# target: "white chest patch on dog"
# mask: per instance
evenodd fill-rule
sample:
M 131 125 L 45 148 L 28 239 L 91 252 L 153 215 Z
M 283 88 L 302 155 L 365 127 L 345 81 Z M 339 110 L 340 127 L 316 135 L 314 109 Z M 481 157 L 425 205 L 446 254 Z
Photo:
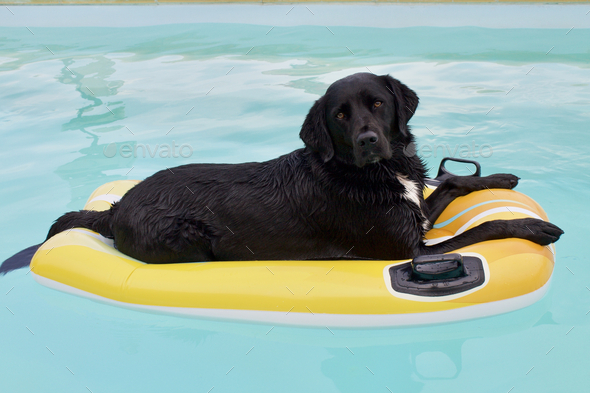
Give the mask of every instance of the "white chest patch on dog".
M 421 207 L 420 202 L 418 185 L 417 187 L 416 183 L 410 180 L 406 176 L 396 173 L 397 180 L 404 186 L 405 190 L 403 195 L 404 197 L 418 206 Z
M 417 205 L 419 207 L 422 214 L 423 221 L 422 225 L 425 231 L 430 229 L 430 223 L 424 214 L 420 201 L 420 193 L 421 191 L 415 182 L 410 180 L 406 176 L 396 173 L 396 177 L 405 189 L 403 197 Z

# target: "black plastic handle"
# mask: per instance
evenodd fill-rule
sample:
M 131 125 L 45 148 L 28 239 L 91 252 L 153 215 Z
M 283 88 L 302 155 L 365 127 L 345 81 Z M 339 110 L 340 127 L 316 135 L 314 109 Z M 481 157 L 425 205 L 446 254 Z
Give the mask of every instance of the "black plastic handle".
M 440 280 L 460 277 L 465 274 L 462 254 L 454 253 L 452 254 L 441 254 L 420 256 L 413 259 L 411 263 L 412 271 L 412 278 L 418 280 Z
M 467 175 L 474 177 L 481 177 L 481 167 L 478 161 L 463 159 L 451 157 L 444 157 L 441 161 L 436 179 L 437 180 L 441 181 L 448 177 L 459 176 L 447 170 L 445 166 L 444 167 L 445 162 L 450 161 L 460 162 L 465 163 L 472 164 L 476 167 L 476 171 L 471 175 Z

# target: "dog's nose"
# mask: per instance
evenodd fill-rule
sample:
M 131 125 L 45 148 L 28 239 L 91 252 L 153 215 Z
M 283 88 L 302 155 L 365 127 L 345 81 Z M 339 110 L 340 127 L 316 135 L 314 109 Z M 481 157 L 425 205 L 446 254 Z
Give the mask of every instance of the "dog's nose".
M 356 143 L 357 142 L 361 148 L 368 148 L 374 145 L 378 142 L 378 137 L 376 133 L 372 131 L 367 131 L 362 133 L 357 137 Z

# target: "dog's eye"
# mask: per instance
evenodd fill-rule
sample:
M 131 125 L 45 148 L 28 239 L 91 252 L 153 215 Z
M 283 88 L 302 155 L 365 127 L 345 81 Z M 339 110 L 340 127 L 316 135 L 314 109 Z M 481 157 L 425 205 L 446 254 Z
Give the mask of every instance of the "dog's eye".
M 337 120 L 338 119 L 344 119 L 345 116 L 344 113 L 340 112 L 336 115 Z
M 374 107 L 377 108 L 381 106 L 382 104 L 382 102 L 381 101 L 377 101 L 374 103 Z

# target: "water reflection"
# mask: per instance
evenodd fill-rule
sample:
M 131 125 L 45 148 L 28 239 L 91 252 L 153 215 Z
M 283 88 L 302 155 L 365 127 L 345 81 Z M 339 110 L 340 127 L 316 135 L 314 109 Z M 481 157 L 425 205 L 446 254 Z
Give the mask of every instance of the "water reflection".
M 108 98 L 116 96 L 120 88 L 125 84 L 123 80 L 107 80 L 115 71 L 115 62 L 102 56 L 92 57 L 89 63 L 75 67 L 76 61 L 70 58 L 63 60 L 64 66 L 57 78 L 59 82 L 68 85 L 73 85 L 82 98 L 88 101 L 88 105 L 82 107 L 77 110 L 76 116 L 62 126 L 62 131 L 77 130 L 87 136 L 89 143 L 86 147 L 79 149 L 80 156 L 72 161 L 60 166 L 55 170 L 56 174 L 69 183 L 72 195 L 68 208 L 80 207 L 89 195 L 90 191 L 100 184 L 125 178 L 122 174 L 108 174 L 104 172 L 125 168 L 132 168 L 135 159 L 116 156 L 107 158 L 104 153 L 108 143 L 99 143 L 100 136 L 124 128 L 114 123 L 126 118 L 124 101 L 118 100 L 102 102 Z M 133 139 L 123 143 L 134 143 Z

